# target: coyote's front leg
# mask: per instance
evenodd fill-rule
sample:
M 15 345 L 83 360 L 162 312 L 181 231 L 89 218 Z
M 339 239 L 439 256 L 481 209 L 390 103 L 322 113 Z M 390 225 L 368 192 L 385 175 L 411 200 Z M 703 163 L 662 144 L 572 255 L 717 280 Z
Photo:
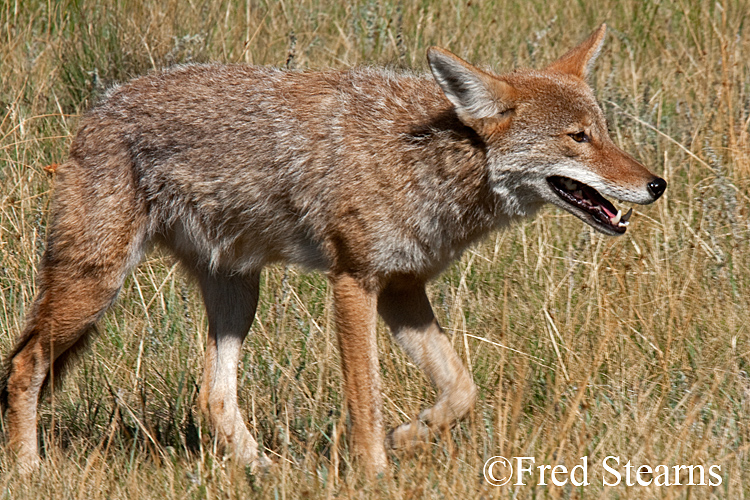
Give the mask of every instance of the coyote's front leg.
M 336 323 L 341 354 L 345 393 L 351 424 L 351 430 L 349 438 L 351 455 L 372 473 L 384 472 L 387 464 L 384 442 L 385 438 L 382 416 L 382 399 L 376 336 L 377 306 L 376 293 L 368 290 L 349 274 L 338 274 L 331 277 L 334 294 Z
M 456 421 L 469 413 L 476 401 L 476 386 L 434 317 L 423 283 L 416 281 L 402 279 L 391 283 L 381 292 L 378 301 L 379 312 L 392 331 L 396 339 L 418 366 L 424 370 L 438 390 L 438 400 L 434 406 L 421 412 L 417 421 L 403 424 L 392 431 L 388 437 L 388 445 L 394 448 L 401 448 L 410 446 L 417 442 L 424 442 L 430 438 L 431 431 L 440 430 L 451 427 Z

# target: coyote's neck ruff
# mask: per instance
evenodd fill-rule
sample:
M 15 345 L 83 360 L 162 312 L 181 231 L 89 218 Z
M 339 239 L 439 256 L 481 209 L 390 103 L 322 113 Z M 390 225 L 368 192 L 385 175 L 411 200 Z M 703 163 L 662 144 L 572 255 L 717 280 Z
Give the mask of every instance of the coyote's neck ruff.
M 332 284 L 346 395 L 351 419 L 351 452 L 374 472 L 386 466 L 385 443 L 398 448 L 429 437 L 432 430 L 445 428 L 470 411 L 477 395 L 475 386 L 433 316 L 424 284 L 459 256 L 468 245 L 515 218 L 531 215 L 547 202 L 559 206 L 605 234 L 624 234 L 631 212 L 624 215 L 606 197 L 642 204 L 656 201 L 667 184 L 614 145 L 608 135 L 604 116 L 585 80 L 606 33 L 603 25 L 590 38 L 542 71 L 523 70 L 503 75 L 490 74 L 436 47 L 427 52 L 432 76 L 404 75 L 370 69 L 318 72 L 291 72 L 248 66 L 194 65 L 146 76 L 116 88 L 82 119 L 67 162 L 60 166 L 46 251 L 39 270 L 38 293 L 22 335 L 8 359 L 8 375 L 1 393 L 7 408 L 10 440 L 24 469 L 37 464 L 36 409 L 40 391 L 53 371 L 55 380 L 118 293 L 123 281 L 152 243 L 170 248 L 200 285 L 207 311 L 209 335 L 200 401 L 222 445 L 242 462 L 257 463 L 265 458 L 244 423 L 236 401 L 236 371 L 242 343 L 255 314 L 261 268 L 278 260 L 327 271 Z M 380 314 L 405 350 L 438 388 L 437 404 L 386 436 L 381 415 L 380 380 L 375 338 L 376 314 Z

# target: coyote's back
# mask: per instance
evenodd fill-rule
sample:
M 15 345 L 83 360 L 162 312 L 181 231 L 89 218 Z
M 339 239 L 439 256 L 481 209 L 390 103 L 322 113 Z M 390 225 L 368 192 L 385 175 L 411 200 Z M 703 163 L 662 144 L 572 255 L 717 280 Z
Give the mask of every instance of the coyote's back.
M 469 413 L 477 390 L 436 321 L 424 290 L 425 283 L 458 257 L 468 245 L 516 218 L 534 214 L 546 201 L 562 207 L 604 233 L 623 234 L 631 213 L 623 215 L 604 196 L 648 204 L 660 196 L 667 184 L 615 146 L 608 137 L 604 117 L 584 79 L 605 37 L 603 27 L 544 71 L 525 70 L 499 76 L 482 71 L 446 51 L 432 48 L 428 55 L 433 76 L 400 74 L 374 69 L 316 72 L 292 72 L 248 66 L 190 65 L 140 78 L 112 90 L 81 122 L 67 162 L 60 167 L 46 249 L 39 271 L 37 296 L 15 350 L 9 355 L 5 395 L 11 443 L 26 470 L 37 464 L 36 409 L 39 393 L 53 371 L 56 379 L 117 294 L 125 278 L 152 243 L 169 247 L 200 285 L 207 311 L 209 336 L 200 400 L 221 445 L 243 462 L 257 464 L 266 460 L 244 423 L 236 402 L 236 370 L 242 342 L 255 316 L 261 267 L 280 260 L 326 271 L 332 282 L 346 396 L 350 413 L 352 453 L 378 471 L 386 466 L 384 442 L 398 448 L 422 439 Z M 439 391 L 437 404 L 385 436 L 380 409 L 380 384 L 374 325 L 378 312 L 411 357 L 424 369 Z

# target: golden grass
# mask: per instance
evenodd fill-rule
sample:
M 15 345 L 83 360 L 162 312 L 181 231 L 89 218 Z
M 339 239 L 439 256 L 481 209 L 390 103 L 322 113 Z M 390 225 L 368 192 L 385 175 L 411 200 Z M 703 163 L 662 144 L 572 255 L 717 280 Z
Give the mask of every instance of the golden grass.
M 109 84 L 176 62 L 213 60 L 308 68 L 379 64 L 425 71 L 424 49 L 434 43 L 499 71 L 546 64 L 606 20 L 611 30 L 593 79 L 616 142 L 670 181 L 666 196 L 653 206 L 638 208 L 626 237 L 612 239 L 596 235 L 571 216 L 549 209 L 540 217 L 497 235 L 470 251 L 429 289 L 437 313 L 481 390 L 474 417 L 424 449 L 392 456 L 393 475 L 376 484 L 362 483 L 348 465 L 339 362 L 331 328 L 331 300 L 325 277 L 291 268 L 267 269 L 257 320 L 246 343 L 240 379 L 240 401 L 251 428 L 276 463 L 268 474 L 256 477 L 218 458 L 195 403 L 207 325 L 196 293 L 168 256 L 153 254 L 129 279 L 117 305 L 100 324 L 101 334 L 56 395 L 39 407 L 45 460 L 39 474 L 20 478 L 4 448 L 0 453 L 0 498 L 379 498 L 744 498 L 750 494 L 749 426 L 750 382 L 749 296 L 750 72 L 747 2 L 602 0 L 597 2 L 533 1 L 372 1 L 349 4 L 311 0 L 268 2 L 119 0 L 50 2 L 6 0 L 0 3 L 0 347 L 6 353 L 20 329 L 34 290 L 34 269 L 43 248 L 49 194 L 55 178 L 42 167 L 63 161 L 78 117 Z M 601 462 L 608 454 L 636 464 L 719 464 L 721 486 L 603 487 Z M 435 398 L 429 383 L 393 344 L 381 324 L 380 348 L 385 388 L 385 416 L 390 426 L 412 417 Z M 534 456 L 539 464 L 575 466 L 588 455 L 591 486 L 489 486 L 482 477 L 482 464 L 492 455 Z

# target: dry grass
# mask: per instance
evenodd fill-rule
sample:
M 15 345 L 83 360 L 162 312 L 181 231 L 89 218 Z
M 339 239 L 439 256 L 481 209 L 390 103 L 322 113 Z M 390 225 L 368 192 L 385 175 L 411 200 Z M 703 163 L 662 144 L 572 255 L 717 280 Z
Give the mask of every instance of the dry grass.
M 0 451 L 0 498 L 317 498 L 321 497 L 574 498 L 745 498 L 750 495 L 749 418 L 750 178 L 750 82 L 747 2 L 603 0 L 597 2 L 523 1 L 322 2 L 318 0 L 210 2 L 108 0 L 55 2 L 6 0 L 0 3 L 0 345 L 6 353 L 20 329 L 34 290 L 34 270 L 42 249 L 49 194 L 55 178 L 42 168 L 63 160 L 79 115 L 109 84 L 173 63 L 204 60 L 237 61 L 301 68 L 379 64 L 425 70 L 424 49 L 435 43 L 500 71 L 523 65 L 540 67 L 581 39 L 602 20 L 612 28 L 593 80 L 617 143 L 669 180 L 667 195 L 655 205 L 638 209 L 626 237 L 615 239 L 595 235 L 573 217 L 551 210 L 472 249 L 429 289 L 435 309 L 481 390 L 474 417 L 419 452 L 393 455 L 393 476 L 373 485 L 361 483 L 348 465 L 339 363 L 331 329 L 331 300 L 325 277 L 291 268 L 267 269 L 258 317 L 243 353 L 240 398 L 250 426 L 277 464 L 266 476 L 255 476 L 218 459 L 195 404 L 207 323 L 195 292 L 168 256 L 152 255 L 128 281 L 117 304 L 101 323 L 99 337 L 54 398 L 40 405 L 44 463 L 38 475 L 19 478 L 5 450 Z M 538 463 L 575 465 L 588 455 L 590 487 L 488 486 L 480 475 L 485 459 L 498 454 L 534 456 Z M 637 464 L 721 464 L 722 486 L 603 487 L 601 461 L 609 454 Z M 393 344 L 381 324 L 380 345 L 388 425 L 408 419 L 435 398 L 428 382 Z

